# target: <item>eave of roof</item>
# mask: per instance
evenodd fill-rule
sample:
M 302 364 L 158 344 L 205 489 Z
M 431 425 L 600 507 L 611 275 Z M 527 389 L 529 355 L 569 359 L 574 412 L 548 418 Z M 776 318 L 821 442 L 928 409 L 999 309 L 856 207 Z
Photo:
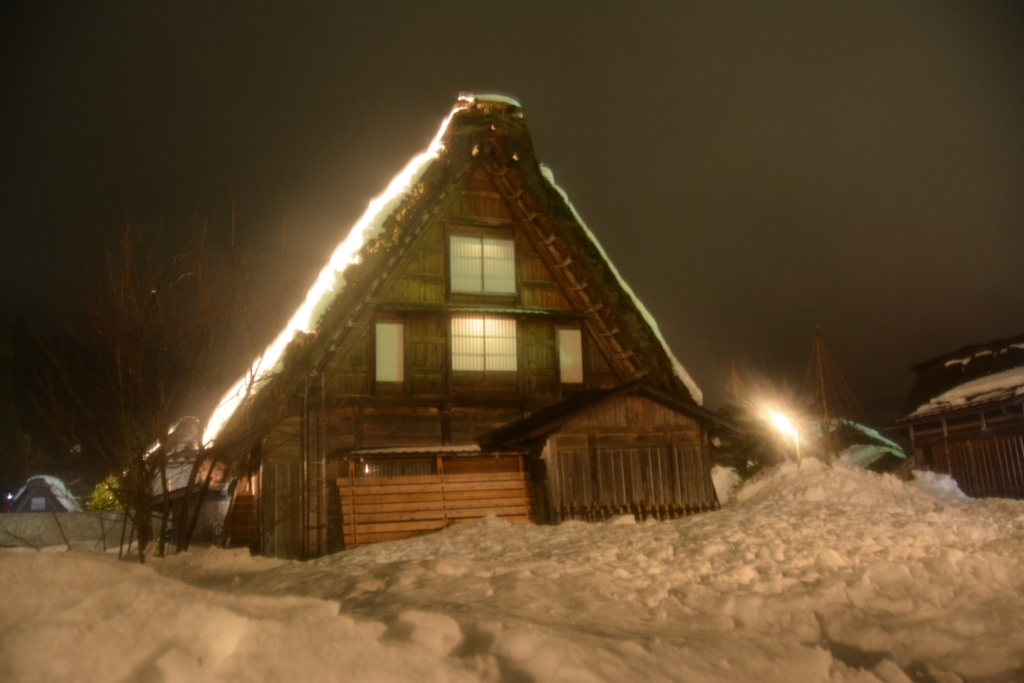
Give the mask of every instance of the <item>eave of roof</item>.
M 1024 396 L 1017 395 L 995 399 L 989 401 L 974 403 L 952 409 L 935 411 L 919 415 L 912 415 L 901 417 L 882 428 L 887 431 L 907 426 L 941 421 L 1005 408 L 1024 403 Z
M 686 415 L 704 424 L 714 424 L 738 431 L 735 425 L 701 406 L 682 400 L 678 396 L 662 390 L 642 380 L 638 380 L 610 390 L 595 389 L 579 392 L 558 403 L 538 411 L 527 417 L 494 430 L 476 439 L 481 446 L 490 447 L 532 440 L 545 436 L 556 430 L 567 421 L 580 414 L 594 408 L 607 401 L 623 395 L 641 394 L 675 411 Z

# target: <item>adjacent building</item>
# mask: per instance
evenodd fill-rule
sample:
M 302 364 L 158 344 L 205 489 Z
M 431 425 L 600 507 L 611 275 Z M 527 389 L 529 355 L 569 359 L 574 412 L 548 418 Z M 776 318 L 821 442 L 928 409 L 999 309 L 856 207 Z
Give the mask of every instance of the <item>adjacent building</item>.
M 1024 334 L 1016 337 L 972 345 L 921 363 L 913 368 L 916 376 L 903 416 L 889 427 L 900 431 L 912 446 L 918 467 L 951 475 L 966 494 L 972 497 L 1002 497 L 1024 499 Z

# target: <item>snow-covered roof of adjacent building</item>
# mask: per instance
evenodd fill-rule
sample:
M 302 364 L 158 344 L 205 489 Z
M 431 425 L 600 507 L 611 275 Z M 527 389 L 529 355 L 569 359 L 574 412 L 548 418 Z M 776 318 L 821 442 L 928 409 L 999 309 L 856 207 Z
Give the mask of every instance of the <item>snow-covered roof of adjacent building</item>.
M 351 266 L 360 263 L 363 249 L 383 234 L 386 221 L 403 206 L 433 163 L 444 154 L 446 135 L 453 118 L 462 111 L 482 103 L 507 108 L 509 117 L 522 118 L 521 104 L 513 98 L 503 95 L 475 95 L 463 93 L 444 121 L 427 150 L 415 156 L 391 182 L 383 193 L 371 201 L 367 209 L 338 246 L 299 308 L 271 344 L 254 360 L 249 369 L 222 397 L 207 424 L 203 437 L 204 445 L 213 442 L 241 404 L 255 395 L 280 372 L 286 348 L 298 333 L 310 333 L 316 330 L 327 310 L 346 288 L 346 270 Z M 616 282 L 663 349 L 670 363 L 674 375 L 698 405 L 702 404 L 702 392 L 668 346 L 653 317 L 614 267 L 596 238 L 570 203 L 564 191 L 555 184 L 552 172 L 541 164 L 542 182 L 567 205 L 577 225 L 603 260 Z
M 945 413 L 1016 400 L 1020 384 L 1017 379 L 1024 368 L 1024 335 L 967 346 L 921 363 L 913 367 L 916 377 L 901 419 L 897 423 Z
M 933 398 L 927 403 L 920 406 L 907 417 L 912 418 L 964 408 L 991 404 L 1015 397 L 1024 396 L 1024 365 L 966 382 L 951 389 Z

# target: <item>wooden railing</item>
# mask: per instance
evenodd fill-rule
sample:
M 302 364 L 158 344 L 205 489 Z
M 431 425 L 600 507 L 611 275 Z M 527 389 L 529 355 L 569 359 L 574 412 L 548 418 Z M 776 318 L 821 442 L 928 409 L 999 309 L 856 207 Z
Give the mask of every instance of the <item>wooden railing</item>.
M 467 523 L 491 514 L 510 522 L 523 523 L 537 520 L 536 505 L 532 484 L 525 472 L 461 474 L 375 478 L 341 478 L 337 480 L 340 493 L 345 549 L 380 541 L 400 539 L 431 532 L 455 523 Z

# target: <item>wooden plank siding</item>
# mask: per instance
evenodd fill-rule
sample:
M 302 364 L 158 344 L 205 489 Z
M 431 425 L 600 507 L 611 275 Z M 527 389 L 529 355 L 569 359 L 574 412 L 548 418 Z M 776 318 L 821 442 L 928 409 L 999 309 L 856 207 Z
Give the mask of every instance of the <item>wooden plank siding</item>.
M 919 465 L 953 477 L 965 494 L 973 498 L 1000 497 L 1024 500 L 1024 435 L 1018 434 L 946 443 L 934 443 L 917 449 L 916 454 Z
M 337 356 L 331 360 L 323 374 L 325 385 L 325 392 L 329 395 L 366 395 L 370 393 L 372 377 L 371 372 L 371 336 L 368 329 L 363 329 L 358 336 L 347 353 L 342 356 Z
M 559 287 L 553 275 L 533 246 L 525 232 L 516 231 L 516 249 L 518 265 L 521 305 L 525 308 L 568 311 L 572 310 L 572 306 Z
M 446 252 L 444 227 L 439 222 L 421 237 L 405 271 L 384 301 L 393 303 L 442 304 L 446 301 L 447 289 L 445 258 Z
M 598 520 L 621 514 L 632 514 L 640 518 L 669 519 L 719 508 L 710 475 L 710 458 L 698 423 L 641 396 L 621 396 L 574 418 L 548 439 L 545 454 L 548 464 L 548 493 L 555 522 L 571 519 Z
M 497 189 L 482 166 L 478 166 L 469 178 L 459 196 L 454 203 L 452 209 L 452 216 L 491 219 L 510 221 L 512 217 L 508 207 L 502 199 Z
M 431 532 L 455 523 L 469 523 L 491 514 L 512 523 L 539 522 L 535 496 L 528 475 L 524 472 L 489 472 L 482 473 L 372 478 L 347 477 L 337 479 L 341 502 L 344 545 L 346 549 L 381 541 L 400 539 Z
M 447 392 L 447 370 L 448 364 L 447 319 L 438 315 L 422 315 L 408 318 L 407 326 L 409 342 L 406 355 L 408 392 L 412 396 L 444 396 Z
M 555 327 L 548 321 L 522 320 L 518 326 L 518 356 L 520 395 L 534 397 L 553 397 L 558 395 L 559 385 L 558 362 Z

